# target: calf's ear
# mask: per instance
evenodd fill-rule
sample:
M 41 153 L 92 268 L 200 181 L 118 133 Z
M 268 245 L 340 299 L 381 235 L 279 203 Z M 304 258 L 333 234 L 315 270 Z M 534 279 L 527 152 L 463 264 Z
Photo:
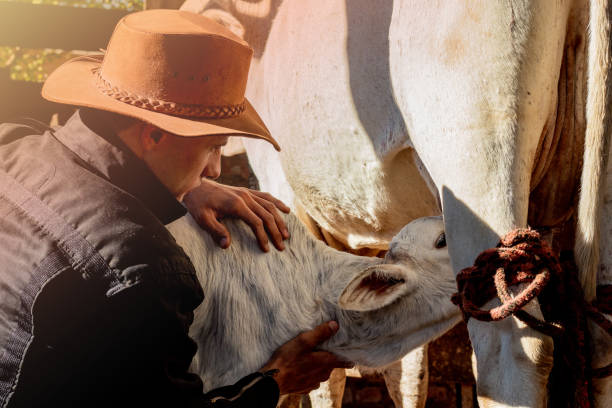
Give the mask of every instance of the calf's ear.
M 361 311 L 368 311 L 378 309 L 387 306 L 399 298 L 408 294 L 415 286 L 407 274 L 404 268 L 393 264 L 379 264 L 368 268 L 356 276 L 345 288 L 339 298 L 338 303 L 341 308 L 346 310 Z

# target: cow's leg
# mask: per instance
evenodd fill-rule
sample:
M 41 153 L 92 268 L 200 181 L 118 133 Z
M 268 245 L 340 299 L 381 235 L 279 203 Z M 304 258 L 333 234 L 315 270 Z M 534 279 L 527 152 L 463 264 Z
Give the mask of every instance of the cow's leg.
M 556 114 L 557 88 L 570 6 L 569 2 L 528 1 L 518 2 L 480 2 L 438 2 L 422 3 L 418 14 L 405 2 L 396 2 L 390 36 L 392 77 L 400 109 L 410 121 L 408 131 L 415 148 L 440 191 L 449 250 L 455 272 L 473 264 L 478 253 L 495 245 L 499 237 L 518 227 L 526 227 L 531 173 L 540 137 Z M 526 327 L 514 317 L 498 323 L 482 323 L 471 318 L 468 327 L 477 362 L 477 388 L 481 407 L 514 406 L 544 406 L 547 379 L 552 363 L 552 339 Z M 528 305 L 527 311 L 542 316 L 536 301 Z
M 392 398 L 396 407 L 401 408 L 423 408 L 427 399 L 428 381 L 428 357 L 427 350 L 428 346 L 426 345 L 413 350 L 400 360 L 384 368 L 382 371 L 390 397 Z
M 346 379 L 345 369 L 334 369 L 328 381 L 322 383 L 320 387 L 309 394 L 312 408 L 339 408 L 342 406 L 342 402 Z

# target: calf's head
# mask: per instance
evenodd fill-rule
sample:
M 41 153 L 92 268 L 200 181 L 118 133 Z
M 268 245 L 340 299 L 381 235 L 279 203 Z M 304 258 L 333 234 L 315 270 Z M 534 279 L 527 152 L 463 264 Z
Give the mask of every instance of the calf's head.
M 334 352 L 361 365 L 380 366 L 390 363 L 400 358 L 412 349 L 442 334 L 456 323 L 460 317 L 459 309 L 450 302 L 450 296 L 457 290 L 445 239 L 442 217 L 427 217 L 415 220 L 403 228 L 394 238 L 384 259 L 368 265 L 360 272 L 354 273 L 337 298 L 337 316 L 341 329 L 337 335 L 330 340 L 329 349 Z
M 430 277 L 453 277 L 452 269 L 446 243 L 443 222 L 441 217 L 424 217 L 416 220 L 408 224 L 393 238 L 383 262 L 368 267 L 354 278 L 343 291 L 338 301 L 338 305 L 345 310 L 364 311 L 376 310 L 389 305 L 401 297 L 408 296 L 417 289 L 423 281 Z

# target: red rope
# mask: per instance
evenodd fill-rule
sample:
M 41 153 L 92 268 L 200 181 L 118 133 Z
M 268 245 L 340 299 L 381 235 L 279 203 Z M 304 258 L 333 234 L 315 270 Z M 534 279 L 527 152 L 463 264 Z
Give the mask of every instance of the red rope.
M 473 266 L 464 269 L 457 275 L 458 291 L 451 300 L 461 308 L 466 322 L 471 317 L 484 321 L 498 321 L 514 315 L 531 327 L 552 336 L 559 335 L 563 329 L 557 324 L 548 323 L 534 317 L 521 309 L 534 298 L 540 294 L 551 278 L 551 273 L 557 275 L 561 273 L 559 262 L 552 250 L 535 230 L 528 229 L 517 229 L 501 239 L 496 248 L 486 250 L 478 256 Z M 502 304 L 490 310 L 483 310 L 479 308 L 497 295 Z M 527 282 L 527 287 L 513 298 L 509 293 L 508 287 Z

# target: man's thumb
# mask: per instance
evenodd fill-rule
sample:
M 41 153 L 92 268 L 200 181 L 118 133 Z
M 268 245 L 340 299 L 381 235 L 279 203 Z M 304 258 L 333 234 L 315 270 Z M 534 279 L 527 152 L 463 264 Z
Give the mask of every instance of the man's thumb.
M 313 348 L 324 342 L 333 336 L 337 332 L 338 328 L 338 323 L 335 321 L 330 321 L 322 324 L 316 327 L 312 330 L 307 332 L 302 333 L 302 338 L 309 346 Z

